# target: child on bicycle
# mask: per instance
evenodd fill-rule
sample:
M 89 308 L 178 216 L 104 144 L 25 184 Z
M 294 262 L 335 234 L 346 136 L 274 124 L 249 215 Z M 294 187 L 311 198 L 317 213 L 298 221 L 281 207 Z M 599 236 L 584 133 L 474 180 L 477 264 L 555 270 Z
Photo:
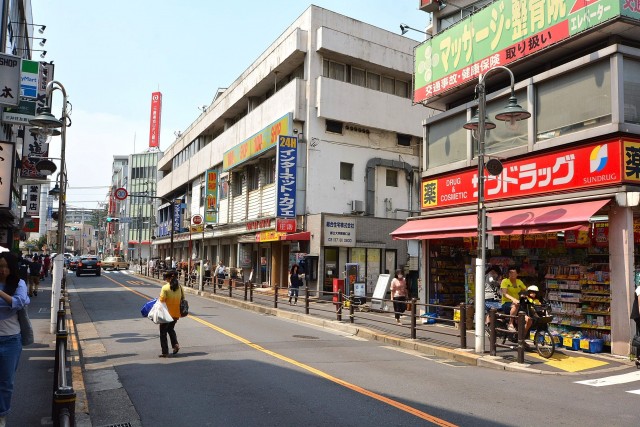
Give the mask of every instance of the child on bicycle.
M 530 285 L 526 290 L 526 292 L 521 295 L 521 302 L 524 298 L 524 302 L 525 304 L 521 307 L 524 309 L 526 322 L 525 329 L 525 334 L 528 334 L 531 327 L 536 319 L 540 317 L 539 309 L 540 311 L 542 304 L 538 297 L 539 288 L 535 285 Z

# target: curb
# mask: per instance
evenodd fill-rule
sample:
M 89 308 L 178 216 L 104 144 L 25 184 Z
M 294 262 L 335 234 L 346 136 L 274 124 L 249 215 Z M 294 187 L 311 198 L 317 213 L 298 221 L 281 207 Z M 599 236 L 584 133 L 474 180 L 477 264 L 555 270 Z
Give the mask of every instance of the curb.
M 76 394 L 75 415 L 75 425 L 78 427 L 92 427 L 92 423 L 90 418 L 88 401 L 84 379 L 83 370 L 81 359 L 78 331 L 73 320 L 70 301 L 67 289 L 64 293 L 65 299 L 67 323 L 69 330 L 70 345 L 67 350 L 69 354 L 69 361 L 72 378 L 72 386 Z
M 468 365 L 511 372 L 558 376 L 578 376 L 585 372 L 553 372 L 529 367 L 529 364 L 522 364 L 515 362 L 509 362 L 500 356 L 481 355 L 476 353 L 471 349 L 449 348 L 426 343 L 415 340 L 401 338 L 396 336 L 384 334 L 354 324 L 346 323 L 315 317 L 301 313 L 287 311 L 271 307 L 259 305 L 240 299 L 229 298 L 219 292 L 215 294 L 210 291 L 202 291 L 182 286 L 187 293 L 211 299 L 224 304 L 263 314 L 267 314 L 299 322 L 343 332 L 372 341 L 376 341 L 402 348 L 415 351 L 427 355 L 457 361 Z M 599 370 L 590 371 L 587 373 L 608 372 L 624 369 L 633 364 L 626 365 L 621 361 L 616 361 L 623 366 L 606 368 Z M 162 280 L 134 273 L 138 277 L 162 284 Z

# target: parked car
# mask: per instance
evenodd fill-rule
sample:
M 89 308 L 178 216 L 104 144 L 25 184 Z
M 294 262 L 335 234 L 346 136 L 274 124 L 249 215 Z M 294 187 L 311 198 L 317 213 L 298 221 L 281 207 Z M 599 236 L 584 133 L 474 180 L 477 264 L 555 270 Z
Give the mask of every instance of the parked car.
M 107 270 L 108 269 L 114 270 L 125 269 L 129 269 L 129 262 L 125 261 L 123 257 L 115 256 L 111 256 L 104 259 L 101 264 L 103 269 Z
M 80 256 L 74 256 L 69 259 L 68 267 L 71 271 L 75 271 L 79 262 L 81 258 Z
M 78 277 L 84 274 L 94 274 L 97 276 L 101 276 L 101 263 L 97 256 L 91 255 L 85 255 L 80 258 L 75 271 Z

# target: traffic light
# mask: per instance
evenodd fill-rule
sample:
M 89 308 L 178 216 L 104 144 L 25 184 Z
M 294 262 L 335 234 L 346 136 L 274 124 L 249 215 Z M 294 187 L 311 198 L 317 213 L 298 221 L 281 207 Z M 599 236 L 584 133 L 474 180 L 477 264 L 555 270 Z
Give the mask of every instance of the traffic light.
M 119 222 L 120 220 L 120 218 L 107 217 L 106 220 L 106 221 L 110 223 L 111 222 Z

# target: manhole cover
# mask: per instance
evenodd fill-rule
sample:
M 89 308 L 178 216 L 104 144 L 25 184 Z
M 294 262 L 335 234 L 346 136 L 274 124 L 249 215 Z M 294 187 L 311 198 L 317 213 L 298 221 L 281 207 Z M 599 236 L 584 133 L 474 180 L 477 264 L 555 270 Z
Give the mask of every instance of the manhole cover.
M 304 335 L 293 335 L 294 338 L 307 339 L 319 339 L 319 337 L 310 336 Z

